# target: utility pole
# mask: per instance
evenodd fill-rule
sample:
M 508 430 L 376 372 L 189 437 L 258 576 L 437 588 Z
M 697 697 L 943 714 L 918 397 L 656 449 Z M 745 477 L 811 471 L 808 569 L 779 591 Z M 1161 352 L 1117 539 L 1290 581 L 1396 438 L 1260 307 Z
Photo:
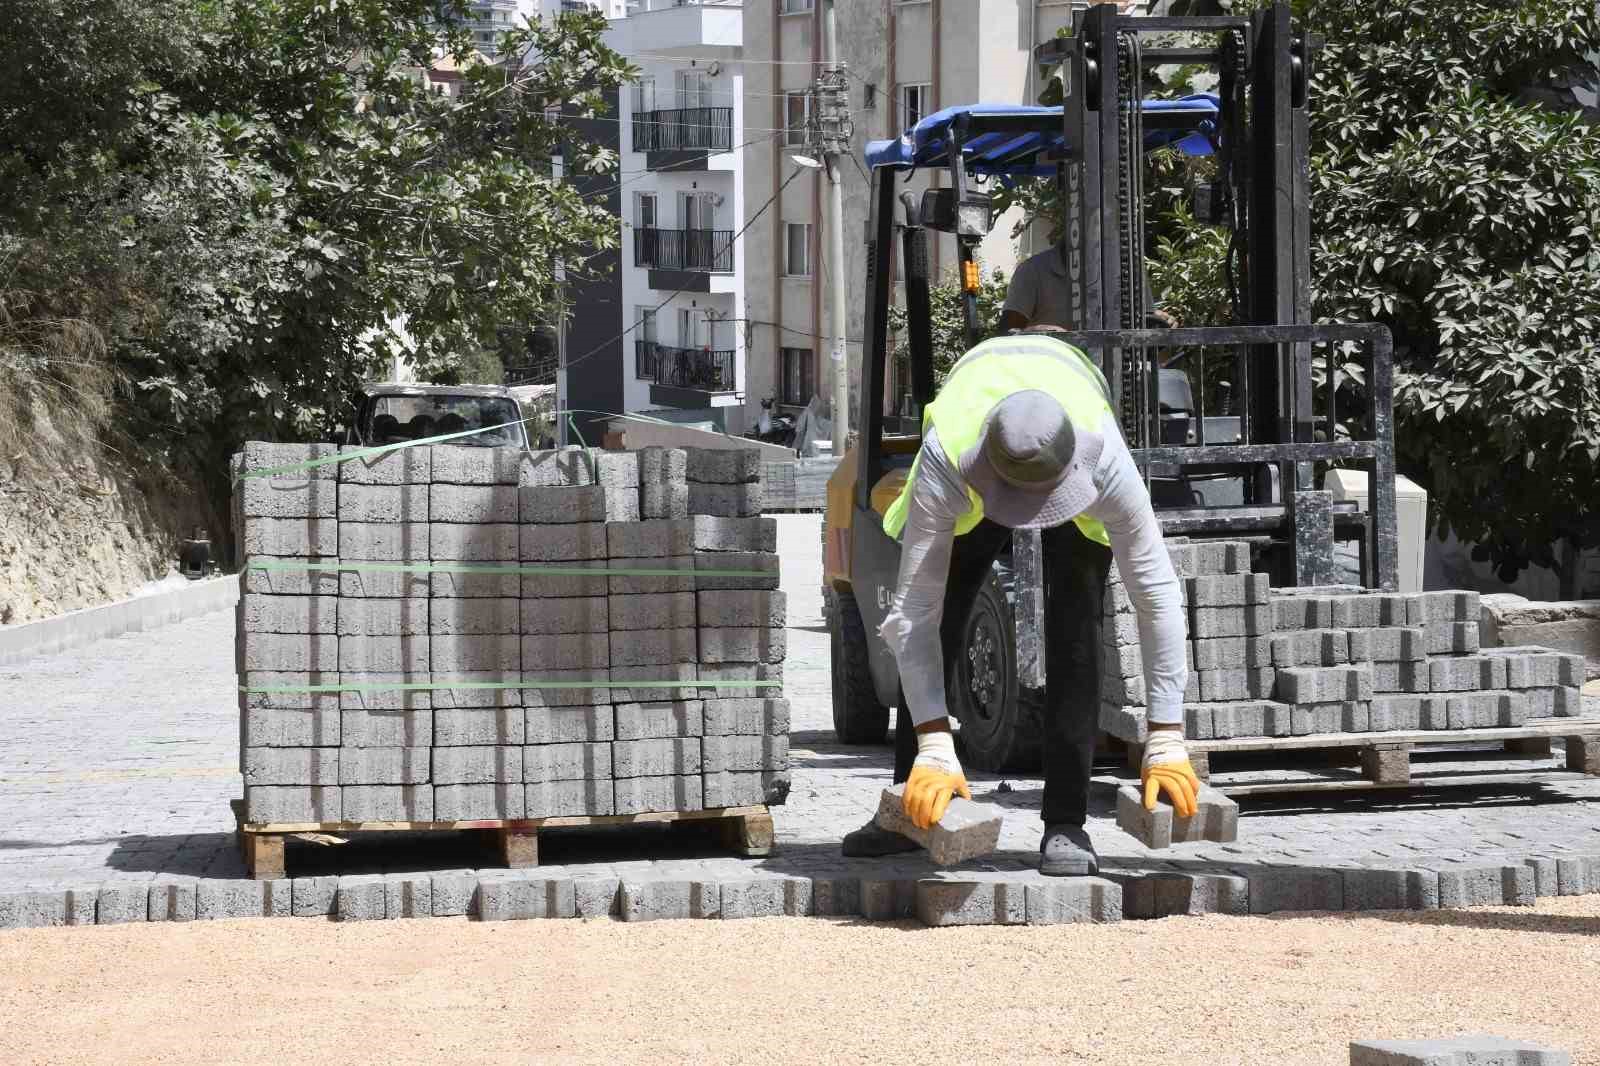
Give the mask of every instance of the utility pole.
M 829 203 L 826 219 L 828 256 L 831 267 L 831 363 L 834 379 L 832 406 L 832 446 L 835 459 L 842 457 L 846 447 L 849 419 L 849 372 L 846 339 L 848 275 L 844 252 L 842 174 L 844 154 L 850 151 L 853 128 L 850 120 L 847 73 L 839 56 L 835 0 L 825 0 L 825 68 L 817 79 L 813 92 L 815 124 L 829 185 Z

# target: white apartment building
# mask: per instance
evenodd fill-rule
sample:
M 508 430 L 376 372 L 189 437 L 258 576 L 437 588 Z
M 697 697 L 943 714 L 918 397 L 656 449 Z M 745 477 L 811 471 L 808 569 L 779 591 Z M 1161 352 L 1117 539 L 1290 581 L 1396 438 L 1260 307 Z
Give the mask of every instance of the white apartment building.
M 540 16 L 548 21 L 565 11 L 598 11 L 610 18 L 620 17 L 626 10 L 628 0 L 471 0 L 466 28 L 471 32 L 475 46 L 489 58 L 496 58 L 500 34 L 525 24 L 525 20 Z
M 742 164 L 744 76 L 737 61 L 742 47 L 742 8 L 736 3 L 630 0 L 624 17 L 613 20 L 606 42 L 641 69 L 641 80 L 623 90 L 617 111 L 621 159 L 617 208 L 622 217 L 620 277 L 621 329 L 631 328 L 606 372 L 589 366 L 581 373 L 620 373 L 622 410 L 655 413 L 676 420 L 710 421 L 722 428 L 742 432 L 743 422 L 727 423 L 725 409 L 742 407 L 745 399 L 744 242 L 736 237 L 746 215 Z
M 867 141 L 895 136 L 938 109 L 964 103 L 1033 103 L 1039 92 L 1031 49 L 1070 23 L 1073 9 L 1090 6 L 1082 0 L 837 0 L 838 40 L 849 73 L 855 163 L 843 166 L 849 354 L 852 382 L 859 382 L 866 268 L 864 245 L 870 200 L 861 153 Z M 828 280 L 840 266 L 823 260 L 823 216 L 827 181 L 820 170 L 809 170 L 784 187 L 777 206 L 746 234 L 748 317 L 751 321 L 749 403 L 770 395 L 787 408 L 800 409 L 816 394 L 825 410 L 830 400 Z M 805 152 L 806 91 L 823 65 L 822 0 L 748 0 L 746 7 L 746 90 L 751 126 L 784 131 L 745 148 L 745 175 L 751 199 L 758 204 L 776 192 L 798 167 L 791 156 Z M 997 268 L 1009 274 L 1019 259 L 1036 250 L 1032 233 L 1013 240 L 1014 218 L 1001 217 L 979 250 L 984 273 Z M 953 237 L 941 235 L 930 244 L 934 272 L 949 275 L 957 262 Z M 892 400 L 903 389 L 891 379 L 885 393 Z M 909 187 L 919 192 L 936 174 Z

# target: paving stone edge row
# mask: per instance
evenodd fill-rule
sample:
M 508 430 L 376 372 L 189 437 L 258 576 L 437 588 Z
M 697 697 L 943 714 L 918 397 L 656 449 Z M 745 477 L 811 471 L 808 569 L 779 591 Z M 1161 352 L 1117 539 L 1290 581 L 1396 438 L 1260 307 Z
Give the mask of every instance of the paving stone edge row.
M 928 925 L 1055 924 L 1221 913 L 1241 915 L 1299 911 L 1429 910 L 1498 905 L 1530 906 L 1541 896 L 1600 894 L 1600 854 L 1540 854 L 1516 864 L 1425 864 L 1410 868 L 1242 866 L 1223 872 L 1107 872 L 1097 878 L 1045 878 L 1032 871 L 964 871 L 910 872 L 885 869 L 827 876 L 751 873 L 748 877 L 688 868 L 636 876 L 558 867 L 322 876 L 265 880 L 176 877 L 0 892 L 0 929 L 119 923 L 292 916 L 354 920 L 459 916 L 488 920 L 619 917 L 623 920 L 811 916 L 889 921 L 916 918 Z

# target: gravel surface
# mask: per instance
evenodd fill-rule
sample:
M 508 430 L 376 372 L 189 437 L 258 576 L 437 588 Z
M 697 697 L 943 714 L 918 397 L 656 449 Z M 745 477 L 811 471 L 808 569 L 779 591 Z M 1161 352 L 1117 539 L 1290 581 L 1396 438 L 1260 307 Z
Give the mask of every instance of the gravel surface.
M 1592 990 L 1600 969 L 1600 895 L 1540 902 L 1536 908 L 1327 917 L 1183 918 L 1110 926 L 932 929 L 805 919 L 625 924 L 605 920 L 482 924 L 450 919 L 355 924 L 270 920 L 0 932 L 0 1063 L 25 1064 L 192 1062 L 268 1063 L 805 1062 L 1301 1063 L 1342 1064 L 1351 1038 L 1418 1038 L 1488 1032 L 1571 1050 L 1577 1063 L 1600 1063 Z

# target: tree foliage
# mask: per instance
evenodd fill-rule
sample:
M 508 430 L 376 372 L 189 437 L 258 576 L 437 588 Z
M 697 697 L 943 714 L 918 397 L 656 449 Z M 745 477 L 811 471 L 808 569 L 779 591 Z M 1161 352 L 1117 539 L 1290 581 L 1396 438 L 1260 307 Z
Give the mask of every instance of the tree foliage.
M 935 380 L 941 382 L 952 366 L 969 348 L 966 339 L 962 292 L 954 277 L 947 277 L 939 284 L 930 287 L 930 318 Z M 981 280 L 976 300 L 981 338 L 997 333 L 1009 282 L 1003 272 L 995 270 Z M 891 356 L 903 369 L 900 380 L 909 382 L 909 335 L 906 331 L 906 310 L 896 303 L 890 307 Z
M 502 36 L 500 54 L 525 58 L 498 66 L 480 60 L 461 24 L 467 10 L 460 0 L 15 0 L 0 27 L 0 177 L 11 194 L 0 205 L 1 366 L 18 365 L 28 349 L 5 338 L 44 323 L 69 322 L 95 335 L 111 379 L 123 388 L 113 424 L 131 439 L 215 477 L 235 444 L 250 437 L 317 437 L 333 427 L 355 387 L 401 355 L 425 377 L 448 377 L 508 327 L 526 330 L 560 321 L 563 286 L 619 239 L 614 215 L 552 176 L 552 156 L 593 175 L 615 169 L 615 152 L 577 139 L 563 116 L 594 116 L 634 69 L 602 43 L 603 17 L 573 13 Z M 440 95 L 421 74 L 436 63 L 459 68 L 465 92 Z
M 1360 0 L 1319 0 L 1304 6 L 1307 26 L 1327 39 L 1312 79 L 1313 270 L 1316 314 L 1325 321 L 1379 320 L 1394 331 L 1397 357 L 1397 442 L 1403 467 L 1427 483 L 1436 528 L 1473 542 L 1507 581 L 1529 563 L 1557 567 L 1552 545 L 1600 545 L 1600 356 L 1594 340 L 1600 308 L 1600 135 L 1578 115 L 1518 102 L 1530 86 L 1567 83 L 1600 47 L 1600 14 L 1591 2 L 1552 0 L 1506 5 L 1486 0 L 1409 0 L 1375 7 Z
M 1294 0 L 1296 19 L 1326 42 L 1315 58 L 1311 88 L 1311 202 L 1313 310 L 1317 321 L 1381 321 L 1395 334 L 1397 443 L 1402 470 L 1426 484 L 1434 530 L 1466 540 L 1509 581 L 1528 564 L 1559 568 L 1558 549 L 1600 546 L 1600 354 L 1594 340 L 1600 309 L 1600 131 L 1571 105 L 1594 104 L 1595 59 L 1600 53 L 1600 13 L 1588 0 L 1394 0 Z M 1231 312 L 1222 267 L 1226 231 L 1196 224 L 1181 195 L 1210 165 L 1187 160 L 1177 167 L 1156 153 L 1149 182 L 1150 272 L 1163 306 L 1188 325 L 1225 321 Z M 1054 186 L 1040 183 L 1014 190 L 1010 201 L 1051 224 L 1060 214 Z M 1183 10 L 1197 14 L 1245 13 L 1265 0 L 1193 0 Z M 1153 95 L 1187 90 L 1193 70 L 1163 71 Z

